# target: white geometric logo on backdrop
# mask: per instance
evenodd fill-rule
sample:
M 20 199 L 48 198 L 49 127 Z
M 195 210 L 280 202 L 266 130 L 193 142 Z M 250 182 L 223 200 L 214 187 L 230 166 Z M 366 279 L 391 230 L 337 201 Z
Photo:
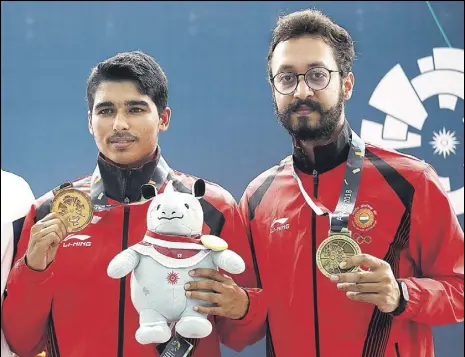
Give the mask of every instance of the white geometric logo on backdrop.
M 437 131 L 430 133 L 423 132 L 419 134 L 409 131 L 410 126 L 421 131 L 428 115 L 423 103 L 427 99 L 437 95 L 440 109 L 448 109 L 454 111 L 458 98 L 464 100 L 464 50 L 452 48 L 434 48 L 432 56 L 422 58 L 417 61 L 421 74 L 410 81 L 399 63 L 393 67 L 381 80 L 375 89 L 369 101 L 370 105 L 386 114 L 384 125 L 368 120 L 362 120 L 361 129 L 361 137 L 375 144 L 394 149 L 402 149 L 417 148 L 428 144 L 432 155 L 439 155 L 445 159 L 451 155 L 455 155 L 459 144 L 458 135 L 452 128 L 444 127 Z M 441 182 L 446 189 L 455 211 L 458 216 L 464 213 L 464 187 L 452 190 L 449 177 L 440 177 Z M 463 130 L 463 114 L 460 130 Z M 463 164 L 456 169 L 463 170 Z

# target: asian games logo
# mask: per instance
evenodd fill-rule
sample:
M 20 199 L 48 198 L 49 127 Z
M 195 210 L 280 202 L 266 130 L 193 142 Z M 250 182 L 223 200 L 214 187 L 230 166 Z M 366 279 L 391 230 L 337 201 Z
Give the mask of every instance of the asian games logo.
M 361 131 L 361 137 L 370 142 L 378 145 L 395 149 L 405 149 L 406 152 L 424 160 L 432 165 L 438 173 L 442 184 L 448 192 L 449 197 L 457 215 L 464 215 L 463 141 L 464 60 L 464 50 L 452 48 L 434 48 L 432 56 L 425 57 L 417 60 L 418 67 L 421 74 L 410 80 L 399 63 L 393 67 L 381 80 L 375 89 L 369 101 L 370 105 L 386 114 L 383 124 L 368 120 L 362 120 Z M 458 103 L 458 97 L 463 101 Z

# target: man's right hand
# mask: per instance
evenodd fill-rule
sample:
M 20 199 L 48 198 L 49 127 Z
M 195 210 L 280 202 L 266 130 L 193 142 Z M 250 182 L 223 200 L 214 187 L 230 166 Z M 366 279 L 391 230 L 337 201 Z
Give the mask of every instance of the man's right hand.
M 67 235 L 68 231 L 65 219 L 56 213 L 52 212 L 32 226 L 30 238 L 26 254 L 26 264 L 31 270 L 41 271 L 45 270 L 50 263 L 54 260 L 60 243 Z

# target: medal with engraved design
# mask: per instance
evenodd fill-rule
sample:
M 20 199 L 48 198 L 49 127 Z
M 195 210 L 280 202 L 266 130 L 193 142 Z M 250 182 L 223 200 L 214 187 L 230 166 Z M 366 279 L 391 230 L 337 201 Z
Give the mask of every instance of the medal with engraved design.
M 327 277 L 329 277 L 333 274 L 337 274 L 356 271 L 360 268 L 354 267 L 347 269 L 340 269 L 339 264 L 344 260 L 352 256 L 361 254 L 362 253 L 360 248 L 356 241 L 351 238 L 351 231 L 344 229 L 340 232 L 330 232 L 329 237 L 324 240 L 319 246 L 316 255 L 317 266 L 322 273 Z
M 80 190 L 70 187 L 54 190 L 55 195 L 51 205 L 51 212 L 54 212 L 63 217 L 68 221 L 69 232 L 76 232 L 83 229 L 91 222 L 93 215 L 93 207 L 89 196 Z

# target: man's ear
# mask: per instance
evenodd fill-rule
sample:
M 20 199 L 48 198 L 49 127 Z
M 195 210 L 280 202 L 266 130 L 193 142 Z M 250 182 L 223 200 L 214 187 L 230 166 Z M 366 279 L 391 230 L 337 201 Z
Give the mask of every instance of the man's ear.
M 350 99 L 352 95 L 354 84 L 354 76 L 352 72 L 349 72 L 348 74 L 343 80 L 344 100 L 346 101 Z
M 88 111 L 88 128 L 91 135 L 94 136 L 94 134 L 92 124 L 92 116 L 90 111 Z
M 160 115 L 159 118 L 159 131 L 161 132 L 166 131 L 169 127 L 171 115 L 171 109 L 168 107 L 166 107 Z

